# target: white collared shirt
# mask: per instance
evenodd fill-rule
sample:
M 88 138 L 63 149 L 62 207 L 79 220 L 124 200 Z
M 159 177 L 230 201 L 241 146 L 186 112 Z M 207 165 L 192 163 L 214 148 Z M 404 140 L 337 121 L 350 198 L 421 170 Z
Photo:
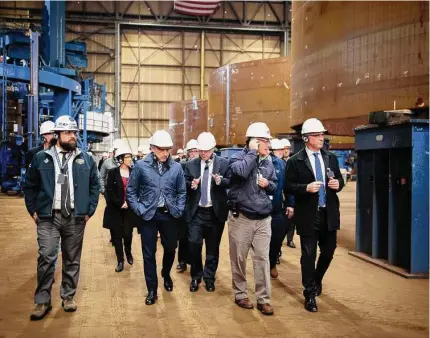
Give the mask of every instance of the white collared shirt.
M 205 207 L 210 207 L 212 206 L 211 193 L 211 187 L 212 179 L 213 167 L 214 159 L 211 159 L 209 163 L 209 176 L 208 180 L 207 199 L 208 203 L 207 204 Z M 201 160 L 200 159 L 201 163 L 201 185 L 203 182 L 203 176 L 206 164 L 205 161 Z M 203 206 L 200 199 L 199 204 L 199 206 Z M 214 157 L 215 159 L 215 154 Z
M 57 183 L 58 181 L 58 177 L 60 173 L 60 168 L 56 158 L 54 154 L 55 179 L 55 197 L 54 195 L 55 200 L 53 209 L 57 210 L 61 210 L 61 184 Z M 76 151 L 73 151 L 71 156 L 68 162 L 68 179 L 70 192 L 71 204 L 71 208 L 74 209 L 74 195 L 73 172 L 73 163 L 76 156 Z M 56 145 L 53 151 L 58 153 L 58 158 L 61 164 L 62 158 L 62 154 L 61 151 L 63 150 Z
M 315 157 L 313 154 L 316 153 L 312 151 L 305 147 L 306 152 L 311 164 L 313 171 L 315 179 L 316 179 Z M 322 171 L 324 186 L 325 188 L 326 178 L 326 171 L 324 162 L 322 156 L 321 151 L 318 151 L 318 159 L 319 159 Z

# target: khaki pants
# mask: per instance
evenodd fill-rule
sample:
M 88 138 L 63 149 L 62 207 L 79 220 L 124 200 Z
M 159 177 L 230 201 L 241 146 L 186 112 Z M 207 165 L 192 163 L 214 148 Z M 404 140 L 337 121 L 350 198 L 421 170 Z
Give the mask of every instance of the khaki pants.
M 232 275 L 232 282 L 234 295 L 237 300 L 248 298 L 248 287 L 246 277 L 246 265 L 248 253 L 251 248 L 254 273 L 256 299 L 258 304 L 263 304 L 270 303 L 271 287 L 270 275 L 269 254 L 271 235 L 271 218 L 270 216 L 262 220 L 255 220 L 249 219 L 240 213 L 239 217 L 235 218 L 230 215 L 228 222 L 229 235 L 230 255 Z

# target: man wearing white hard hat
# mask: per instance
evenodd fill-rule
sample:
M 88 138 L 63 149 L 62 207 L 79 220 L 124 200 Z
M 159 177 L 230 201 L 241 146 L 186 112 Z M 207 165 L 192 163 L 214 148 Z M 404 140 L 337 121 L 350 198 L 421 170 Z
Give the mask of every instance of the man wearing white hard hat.
M 271 214 L 271 227 L 272 231 L 270 243 L 270 251 L 269 255 L 270 261 L 270 274 L 272 278 L 278 278 L 278 272 L 276 266 L 279 261 L 281 246 L 287 230 L 288 222 L 288 218 L 293 218 L 293 210 L 284 198 L 283 189 L 284 188 L 286 163 L 283 161 L 284 149 L 284 143 L 278 139 L 271 139 L 272 158 L 272 162 L 276 172 L 277 180 L 277 188 L 273 195 L 272 203 L 273 207 Z
M 323 150 L 325 128 L 318 119 L 312 118 L 304 121 L 301 132 L 305 147 L 288 160 L 285 189 L 285 193 L 294 194 L 295 200 L 294 219 L 301 244 L 301 263 L 303 291 L 305 299 L 304 305 L 305 309 L 311 312 L 318 312 L 316 297 L 322 293 L 322 280 L 332 260 L 337 240 L 337 231 L 340 225 L 339 201 L 337 193 L 342 190 L 344 183 L 339 167 L 336 155 Z M 321 250 L 316 267 L 317 244 Z
M 269 153 L 271 135 L 266 123 L 258 122 L 250 125 L 246 133 L 246 145 L 244 149 L 234 154 L 230 159 L 229 168 L 231 172 L 230 190 L 228 196 L 231 213 L 228 221 L 233 290 L 236 304 L 240 307 L 251 310 L 254 306 L 248 297 L 248 287 L 246 277 L 246 263 L 249 250 L 252 249 L 253 253 L 252 257 L 254 270 L 255 290 L 257 301 L 257 308 L 265 315 L 272 315 L 274 311 L 271 305 L 271 289 L 269 255 L 271 232 L 271 220 L 272 204 L 270 195 L 276 191 L 277 183 L 277 177 Z
M 137 156 L 136 155 L 133 159 L 134 163 L 135 163 L 140 160 L 143 159 L 144 155 L 144 148 L 140 146 L 139 146 L 137 150 L 138 151 Z
M 102 157 L 99 162 L 98 167 L 99 172 L 100 170 L 102 165 L 104 161 L 108 159 L 109 158 L 109 154 L 107 152 L 103 152 Z
M 288 220 L 288 229 L 289 229 L 287 233 L 287 246 L 291 248 L 296 248 L 295 244 L 293 240 L 294 239 L 295 225 L 292 221 Z M 283 156 L 283 160 L 287 163 L 291 153 L 291 144 L 289 140 L 285 138 L 281 140 L 283 143 L 284 147 Z M 290 197 L 289 201 L 294 203 L 294 199 Z
M 173 281 L 170 275 L 171 269 L 174 262 L 178 235 L 178 220 L 182 215 L 185 207 L 186 197 L 186 191 L 184 174 L 181 165 L 171 158 L 170 153 L 173 143 L 171 137 L 167 131 L 159 130 L 153 134 L 150 144 L 152 152 L 142 160 L 137 162 L 131 175 L 126 194 L 128 206 L 141 218 L 140 230 L 144 263 L 144 271 L 148 294 L 145 301 L 146 305 L 153 305 L 157 300 L 158 284 L 156 258 L 157 240 L 157 234 L 160 233 L 161 241 L 164 251 L 161 274 L 164 279 L 164 289 L 170 293 L 173 289 Z
M 179 226 L 178 241 L 178 264 L 176 268 L 178 273 L 179 272 L 181 273 L 187 271 L 187 266 L 190 262 L 188 243 L 188 226 L 187 222 L 183 221 Z M 199 153 L 197 140 L 192 139 L 187 142 L 185 150 L 185 157 L 181 159 L 179 163 L 181 164 L 184 171 L 185 171 L 185 164 L 194 159 L 199 157 Z
M 228 216 L 227 192 L 230 182 L 228 171 L 229 163 L 227 159 L 214 155 L 216 143 L 214 136 L 208 132 L 202 132 L 197 139 L 200 156 L 188 162 L 185 166 L 185 176 L 187 187 L 187 203 L 184 217 L 188 225 L 188 241 L 191 264 L 191 277 L 190 292 L 197 292 L 202 279 L 205 283 L 205 287 L 208 292 L 215 292 L 215 277 L 219 260 L 219 247 L 226 220 Z M 204 268 L 202 264 L 202 252 L 203 240 L 205 241 L 206 251 L 206 258 Z
M 69 116 L 60 116 L 56 121 L 53 129 L 55 133 L 56 145 L 46 150 L 39 152 L 33 159 L 27 171 L 24 188 L 26 208 L 37 226 L 37 233 L 39 248 L 37 275 L 37 288 L 35 294 L 35 301 L 36 305 L 30 316 L 31 320 L 41 320 L 52 309 L 51 302 L 51 291 L 55 270 L 54 263 L 58 256 L 57 246 L 61 237 L 63 262 L 62 269 L 62 280 L 60 293 L 62 300 L 62 306 L 66 312 L 76 311 L 77 307 L 74 297 L 76 293 L 79 277 L 82 248 L 85 226 L 89 219 L 94 213 L 98 204 L 99 190 L 99 184 L 97 167 L 95 162 L 91 156 L 77 148 L 77 138 L 78 128 L 75 120 Z
M 26 155 L 26 163 L 27 169 L 33 158 L 39 151 L 50 148 L 55 142 L 54 141 L 54 135 L 53 128 L 55 127 L 55 123 L 51 121 L 46 121 L 41 124 L 40 128 L 41 144 L 28 150 L 27 154 Z

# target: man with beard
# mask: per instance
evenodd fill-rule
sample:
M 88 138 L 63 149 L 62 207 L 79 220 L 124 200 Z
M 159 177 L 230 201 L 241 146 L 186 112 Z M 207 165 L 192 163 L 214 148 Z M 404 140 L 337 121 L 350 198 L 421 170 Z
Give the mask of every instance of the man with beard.
M 41 124 L 40 129 L 40 135 L 42 139 L 42 144 L 39 145 L 28 150 L 27 154 L 26 155 L 26 167 L 28 168 L 33 158 L 39 151 L 50 148 L 55 142 L 53 130 L 52 132 L 52 128 L 53 129 L 55 124 L 51 121 L 46 121 Z
M 66 312 L 76 311 L 77 306 L 74 300 L 79 279 L 80 263 L 85 225 L 96 210 L 99 194 L 99 184 L 97 167 L 95 162 L 91 156 L 77 148 L 77 136 L 78 128 L 75 120 L 69 116 L 61 116 L 56 120 L 54 129 L 56 141 L 56 145 L 35 155 L 27 171 L 24 188 L 26 208 L 36 224 L 39 250 L 37 273 L 37 286 L 35 294 L 35 301 L 36 305 L 30 316 L 30 320 L 41 320 L 52 309 L 51 302 L 51 292 L 55 269 L 54 264 L 58 254 L 56 248 L 61 237 L 63 264 L 61 290 L 62 306 Z

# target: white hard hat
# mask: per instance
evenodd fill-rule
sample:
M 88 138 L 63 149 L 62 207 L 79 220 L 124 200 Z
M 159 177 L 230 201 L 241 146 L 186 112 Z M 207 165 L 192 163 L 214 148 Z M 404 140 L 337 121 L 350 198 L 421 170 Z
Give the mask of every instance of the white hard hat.
M 121 139 L 115 139 L 113 142 L 113 148 L 116 149 L 120 148 L 123 145 L 125 145 L 125 142 Z
M 53 129 L 55 128 L 55 123 L 51 121 L 46 121 L 42 123 L 40 127 L 40 135 L 43 135 L 53 133 Z
M 291 148 L 291 144 L 289 140 L 285 138 L 283 138 L 282 140 L 281 138 L 281 142 L 283 143 L 284 148 L 288 148 L 287 147 Z
M 212 133 L 208 132 L 202 132 L 198 137 L 197 139 L 198 147 L 199 150 L 203 150 L 204 151 L 213 149 L 216 145 L 216 141 L 215 138 Z
M 282 141 L 278 139 L 272 139 L 271 142 L 271 149 L 274 150 L 279 150 L 284 149 L 284 145 Z
M 138 147 L 137 151 L 140 152 L 144 153 L 143 152 L 143 147 Z
M 74 118 L 70 116 L 66 115 L 62 115 L 56 119 L 54 128 L 51 130 L 56 132 L 65 131 L 79 131 L 77 124 Z
M 198 144 L 197 140 L 193 139 L 192 139 L 188 141 L 185 149 L 187 152 L 193 149 L 198 149 Z
M 124 144 L 120 146 L 119 147 L 116 151 L 115 156 L 117 158 L 122 155 L 128 154 L 132 154 L 132 152 L 130 148 Z
M 318 119 L 314 118 L 309 118 L 311 119 L 308 119 L 303 123 L 301 133 L 303 135 L 311 133 L 323 133 L 327 131 L 324 127 L 322 123 Z
M 184 150 L 182 149 L 178 149 L 177 152 L 177 154 L 184 154 Z
M 103 152 L 102 155 L 102 157 L 108 157 L 108 153 L 107 152 Z
M 115 151 L 115 147 L 114 149 L 113 147 L 109 149 L 109 153 L 113 153 Z
M 246 138 L 250 137 L 261 138 L 271 139 L 270 131 L 266 123 L 260 122 L 255 122 L 257 123 L 252 123 L 248 128 L 246 134 Z
M 163 130 L 157 130 L 152 136 L 150 144 L 157 147 L 164 148 L 170 148 L 173 146 L 173 142 L 170 135 L 167 131 Z

